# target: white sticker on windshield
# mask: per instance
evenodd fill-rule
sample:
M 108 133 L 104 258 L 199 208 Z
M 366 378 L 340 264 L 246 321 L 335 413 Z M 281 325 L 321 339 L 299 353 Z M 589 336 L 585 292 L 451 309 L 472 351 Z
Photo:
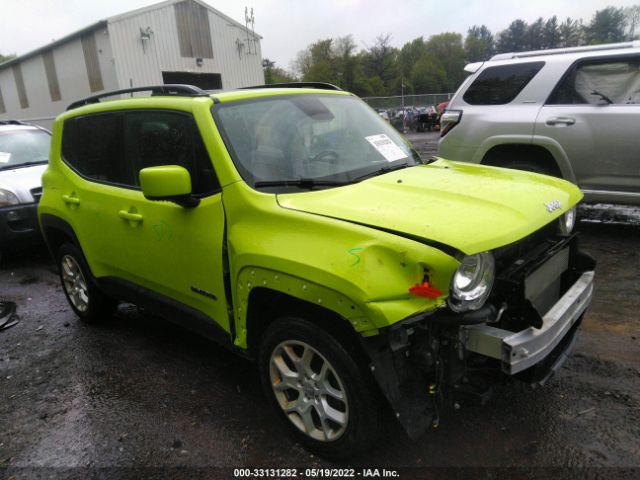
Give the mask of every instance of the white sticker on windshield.
M 0 163 L 5 163 L 3 164 L 9 163 L 11 157 L 11 153 L 5 152 L 0 152 Z
M 407 158 L 407 155 L 385 134 L 379 134 L 366 137 L 365 138 L 389 163 L 400 159 Z

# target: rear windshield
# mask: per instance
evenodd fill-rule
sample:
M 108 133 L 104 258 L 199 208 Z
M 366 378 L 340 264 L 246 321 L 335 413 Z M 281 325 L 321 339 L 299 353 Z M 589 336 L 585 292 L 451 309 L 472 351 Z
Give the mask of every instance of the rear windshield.
M 482 71 L 472 83 L 463 96 L 465 102 L 472 105 L 497 105 L 506 104 L 514 100 L 516 97 L 541 69 L 544 65 L 544 62 L 531 62 L 518 64 L 489 67 Z

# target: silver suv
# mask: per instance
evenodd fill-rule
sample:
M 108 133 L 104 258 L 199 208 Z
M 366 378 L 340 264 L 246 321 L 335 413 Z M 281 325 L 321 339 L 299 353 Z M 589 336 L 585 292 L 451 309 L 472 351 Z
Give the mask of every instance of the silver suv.
M 577 184 L 585 194 L 585 201 L 640 204 L 640 41 L 605 45 L 502 54 L 496 55 L 486 62 L 470 64 L 464 68 L 471 74 L 458 89 L 442 119 L 442 127 L 438 155 L 448 159 L 528 170 L 562 177 Z

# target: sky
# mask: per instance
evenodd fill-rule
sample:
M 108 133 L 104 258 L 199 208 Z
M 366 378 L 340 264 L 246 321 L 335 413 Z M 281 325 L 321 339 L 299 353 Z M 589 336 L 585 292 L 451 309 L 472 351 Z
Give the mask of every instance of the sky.
M 244 7 L 254 8 L 255 31 L 262 36 L 262 58 L 270 58 L 278 66 L 289 69 L 296 54 L 318 39 L 342 36 L 351 34 L 360 49 L 372 45 L 378 35 L 390 34 L 394 47 L 421 36 L 427 38 L 431 35 L 447 31 L 465 34 L 469 26 L 485 24 L 494 34 L 504 29 L 518 17 L 530 23 L 540 16 L 546 19 L 556 14 L 560 20 L 570 17 L 588 22 L 595 11 L 611 5 L 621 7 L 639 4 L 640 0 L 407 0 L 203 0 L 208 4 L 244 25 Z M 159 0 L 0 0 L 0 53 L 21 55 L 107 17 L 154 4 Z

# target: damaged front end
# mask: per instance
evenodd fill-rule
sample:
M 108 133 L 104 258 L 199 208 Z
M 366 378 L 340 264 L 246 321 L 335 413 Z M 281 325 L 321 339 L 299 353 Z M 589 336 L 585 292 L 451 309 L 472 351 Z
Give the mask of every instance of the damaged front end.
M 561 366 L 570 351 L 583 314 L 592 299 L 595 260 L 579 251 L 577 235 L 566 236 L 546 235 L 543 230 L 520 241 L 492 252 L 495 258 L 496 277 L 489 299 L 478 309 L 458 313 L 449 308 L 420 314 L 393 325 L 375 337 L 363 338 L 363 345 L 370 359 L 370 368 L 395 414 L 411 438 L 417 438 L 429 428 L 438 426 L 441 410 L 448 405 L 455 405 L 471 398 L 483 403 L 490 397 L 491 385 L 503 377 L 514 377 L 534 385 L 544 384 Z

